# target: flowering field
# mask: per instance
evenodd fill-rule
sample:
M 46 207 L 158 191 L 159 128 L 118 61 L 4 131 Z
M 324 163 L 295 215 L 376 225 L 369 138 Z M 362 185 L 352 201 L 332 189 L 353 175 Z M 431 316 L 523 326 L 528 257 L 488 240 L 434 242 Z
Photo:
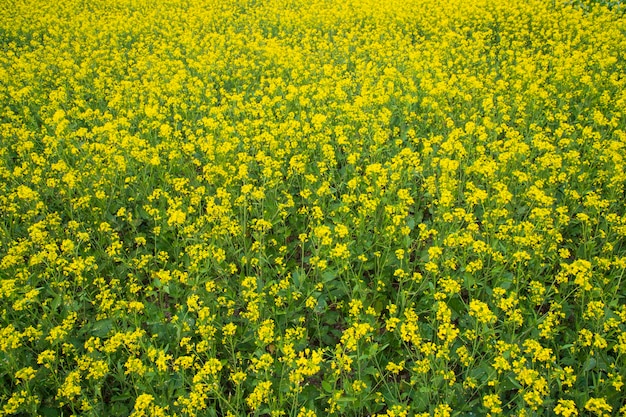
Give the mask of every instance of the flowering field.
M 26 0 L 0 6 L 0 415 L 80 416 L 429 416 L 530 415 L 587 416 L 626 415 L 626 91 L 626 16 L 615 8 L 565 5 L 555 1 L 315 0 L 222 1 L 214 0 Z

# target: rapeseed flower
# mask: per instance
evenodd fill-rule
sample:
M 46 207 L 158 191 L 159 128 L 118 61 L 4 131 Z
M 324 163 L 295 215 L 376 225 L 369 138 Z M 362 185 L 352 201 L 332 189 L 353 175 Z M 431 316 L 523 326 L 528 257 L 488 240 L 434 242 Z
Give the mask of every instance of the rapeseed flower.
M 82 415 L 239 415 L 454 415 L 482 410 L 491 415 L 549 413 L 566 416 L 622 412 L 626 318 L 624 279 L 626 107 L 624 8 L 615 2 L 511 1 L 283 1 L 246 2 L 117 0 L 113 6 L 100 2 L 26 0 L 0 16 L 0 104 L 0 346 L 4 383 L 0 388 L 0 414 L 46 414 L 51 407 Z

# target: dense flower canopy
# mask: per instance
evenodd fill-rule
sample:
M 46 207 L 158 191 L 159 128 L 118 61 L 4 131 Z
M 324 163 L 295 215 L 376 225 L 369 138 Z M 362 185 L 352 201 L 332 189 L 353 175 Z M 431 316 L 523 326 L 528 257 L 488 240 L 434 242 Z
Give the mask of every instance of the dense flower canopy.
M 168 416 L 477 415 L 612 415 L 626 412 L 626 287 L 623 282 L 626 263 L 626 20 L 622 12 L 599 5 L 579 7 L 559 1 L 311 0 L 59 0 L 25 0 L 0 7 L 0 415 Z

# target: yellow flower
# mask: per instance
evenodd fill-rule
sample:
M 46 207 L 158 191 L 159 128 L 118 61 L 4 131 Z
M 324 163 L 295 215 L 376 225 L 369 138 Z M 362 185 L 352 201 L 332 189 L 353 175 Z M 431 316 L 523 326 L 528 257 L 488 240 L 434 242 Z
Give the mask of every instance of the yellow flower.
M 483 397 L 483 406 L 487 408 L 488 409 L 490 413 L 498 414 L 502 412 L 502 408 L 501 407 L 502 403 L 498 395 L 496 394 L 489 394 L 484 396 Z
M 392 362 L 389 362 L 386 367 L 386 371 L 387 370 L 396 375 L 404 369 L 404 365 L 405 363 L 406 362 L 402 361 L 400 363 L 396 364 Z
M 108 365 L 105 361 L 101 360 L 95 360 L 90 363 L 88 368 L 87 379 L 90 380 L 99 380 L 106 376 L 109 371 Z
M 237 328 L 237 327 L 234 323 L 230 322 L 232 323 L 228 323 L 222 327 L 222 331 L 224 336 L 234 336 L 236 332 Z
M 57 392 L 57 398 L 63 403 L 65 402 L 62 400 L 72 401 L 79 395 L 81 394 L 82 390 L 80 384 L 80 373 L 77 371 L 71 371 L 66 377 L 62 385 Z
M 451 416 L 452 408 L 447 404 L 439 404 L 435 409 L 434 413 L 434 417 L 449 417 Z
M 275 327 L 275 322 L 271 319 L 266 319 L 261 325 L 258 331 L 258 340 L 265 344 L 272 343 L 275 339 L 274 331 Z
M 352 388 L 355 393 L 359 393 L 364 390 L 367 386 L 364 381 L 359 380 L 355 380 L 352 384 Z
M 246 398 L 246 402 L 249 408 L 253 411 L 257 410 L 263 403 L 267 403 L 270 398 L 272 383 L 271 381 L 265 381 L 260 383 L 256 386 L 251 394 Z
M 492 313 L 487 304 L 481 301 L 475 300 L 471 300 L 469 307 L 469 312 L 470 316 L 474 317 L 479 323 L 494 323 L 498 318 Z
M 126 368 L 125 375 L 129 375 L 136 374 L 139 376 L 143 376 L 146 372 L 147 368 L 140 359 L 131 357 L 126 361 L 125 366 Z
M 168 222 L 167 220 L 168 225 L 172 226 L 176 226 L 184 224 L 186 220 L 186 213 L 179 209 L 175 209 L 177 210 L 173 210 L 169 211 L 168 209 Z
M 19 370 L 15 373 L 15 378 L 25 382 L 29 381 L 34 378 L 36 374 L 36 370 L 31 367 L 27 367 Z
M 578 411 L 576 407 L 575 402 L 571 400 L 567 400 L 559 399 L 557 404 L 554 408 L 554 414 L 566 417 L 572 417 L 578 415 Z
M 133 411 L 130 416 L 133 417 L 143 417 L 151 414 L 145 412 L 150 408 L 154 400 L 154 396 L 147 394 L 140 394 L 135 401 L 135 405 Z
M 45 350 L 38 355 L 37 362 L 38 364 L 43 365 L 48 368 L 51 368 L 52 364 L 52 363 L 56 358 L 56 354 L 54 351 L 50 350 Z
M 303 407 L 301 407 L 296 417 L 316 417 L 316 413 L 312 410 L 308 410 L 307 408 Z
M 237 372 L 231 373 L 229 378 L 236 384 L 238 385 L 245 381 L 247 377 L 246 373 L 239 371 Z
M 610 416 L 613 409 L 613 407 L 608 404 L 604 398 L 590 398 L 585 404 L 584 408 L 588 411 L 596 415 L 601 416 Z

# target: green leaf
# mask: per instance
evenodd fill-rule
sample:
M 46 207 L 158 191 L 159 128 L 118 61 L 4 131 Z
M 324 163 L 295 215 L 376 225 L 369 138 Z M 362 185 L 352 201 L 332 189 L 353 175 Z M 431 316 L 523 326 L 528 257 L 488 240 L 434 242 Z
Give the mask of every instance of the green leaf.
M 355 397 L 349 396 L 347 397 L 342 397 L 337 400 L 337 402 L 342 403 L 350 403 L 355 401 L 358 399 Z
M 295 270 L 292 275 L 292 279 L 296 288 L 300 288 L 301 286 L 301 279 L 302 279 L 301 275 L 303 275 L 303 276 L 306 281 L 306 274 L 298 270 Z
M 132 396 L 128 393 L 123 393 L 125 394 L 121 394 L 113 396 L 111 399 L 112 402 L 125 401 L 129 400 L 131 397 Z
M 378 369 L 372 366 L 368 367 L 363 371 L 365 375 L 375 376 L 379 373 Z
M 112 406 L 110 410 L 111 410 L 109 415 L 118 416 L 122 416 L 129 415 L 131 410 L 129 406 L 126 403 L 122 402 L 115 402 Z
M 597 363 L 596 359 L 594 358 L 589 358 L 585 363 L 583 367 L 583 372 L 587 372 L 595 368 Z
M 425 387 L 420 387 L 418 391 L 412 396 L 412 407 L 414 407 L 415 411 L 420 412 L 427 410 L 430 399 L 431 388 L 424 386 Z
M 320 297 L 317 299 L 317 303 L 314 309 L 314 312 L 317 313 L 321 313 L 327 310 L 327 306 L 328 307 L 326 299 L 324 297 Z
M 378 315 L 379 315 L 384 307 L 383 303 L 379 300 L 377 300 L 374 305 L 374 309 Z
M 448 303 L 448 305 L 457 316 L 461 316 L 465 315 L 466 309 L 465 305 L 461 299 L 457 297 L 452 297 Z
M 324 391 L 330 393 L 333 391 L 333 387 L 332 386 L 329 382 L 324 380 L 321 384 Z
M 42 417 L 56 417 L 61 415 L 59 409 L 48 407 L 43 407 L 40 411 Z
M 470 289 L 472 289 L 477 282 L 476 283 L 476 279 L 472 274 L 468 273 L 464 273 L 465 288 Z
M 62 299 L 61 295 L 56 295 L 52 303 L 51 304 L 52 311 L 56 311 L 61 304 L 62 303 Z
M 509 376 L 508 379 L 508 383 L 505 383 L 505 388 L 514 388 L 521 389 L 523 388 L 519 382 L 514 378 L 511 376 Z
M 92 336 L 101 338 L 106 337 L 109 333 L 113 325 L 112 319 L 101 320 L 96 322 L 93 326 L 91 332 Z
M 336 271 L 332 270 L 326 270 L 322 275 L 322 282 L 325 283 L 326 283 L 335 279 L 336 279 L 337 275 Z

